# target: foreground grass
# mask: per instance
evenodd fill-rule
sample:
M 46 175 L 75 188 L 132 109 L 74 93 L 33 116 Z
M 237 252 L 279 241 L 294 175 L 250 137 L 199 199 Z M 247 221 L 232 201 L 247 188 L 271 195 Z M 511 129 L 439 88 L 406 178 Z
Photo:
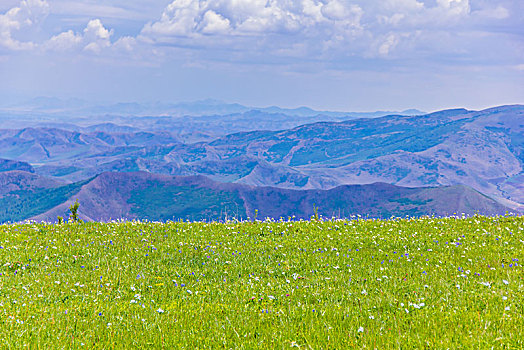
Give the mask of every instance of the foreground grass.
M 355 347 L 362 348 L 484 348 L 491 347 L 524 348 L 524 275 L 521 263 L 524 251 L 524 217 L 487 218 L 478 216 L 470 218 L 421 219 L 378 221 L 315 221 L 309 222 L 207 223 L 95 223 L 52 225 L 0 225 L 0 347 L 5 348 L 188 348 L 287 348 L 292 347 L 322 349 Z

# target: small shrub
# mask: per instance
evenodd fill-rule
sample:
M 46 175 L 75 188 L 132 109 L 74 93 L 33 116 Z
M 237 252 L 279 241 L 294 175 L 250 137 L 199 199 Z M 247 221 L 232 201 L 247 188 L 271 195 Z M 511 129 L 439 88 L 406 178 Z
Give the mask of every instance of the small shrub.
M 79 205 L 78 200 L 75 200 L 75 203 L 70 206 L 69 209 L 71 214 L 70 215 L 69 220 L 72 222 L 78 222 L 79 220 L 78 215 L 78 211 Z

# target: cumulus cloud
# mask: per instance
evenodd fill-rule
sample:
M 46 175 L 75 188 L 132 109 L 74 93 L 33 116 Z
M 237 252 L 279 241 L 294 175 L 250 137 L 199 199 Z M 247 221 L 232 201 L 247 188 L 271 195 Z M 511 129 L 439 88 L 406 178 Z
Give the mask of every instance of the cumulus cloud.
M 167 6 L 159 20 L 148 24 L 144 27 L 142 34 L 153 39 L 170 37 L 185 36 L 197 37 L 201 35 L 212 34 L 228 34 L 238 36 L 270 34 L 284 34 L 312 31 L 315 27 L 338 26 L 342 24 L 348 26 L 359 27 L 362 10 L 360 6 L 343 0 L 327 0 L 323 1 L 315 0 L 290 1 L 274 0 L 270 1 L 264 0 L 218 0 L 214 1 L 194 0 L 175 0 Z
M 446 11 L 446 13 L 450 15 L 459 16 L 469 14 L 470 10 L 469 0 L 437 0 L 437 3 L 440 8 Z
M 472 22 L 472 18 L 506 18 L 509 14 L 507 9 L 501 6 L 490 9 L 485 8 L 486 4 L 480 4 L 481 9 L 473 12 L 469 0 L 436 0 L 432 1 L 414 0 L 303 0 L 292 1 L 285 0 L 173 0 L 164 10 L 160 18 L 145 25 L 138 38 L 149 43 L 171 44 L 180 47 L 210 47 L 222 45 L 237 47 L 245 46 L 247 38 L 259 40 L 257 45 L 263 45 L 266 54 L 289 52 L 291 47 L 300 47 L 302 52 L 325 58 L 326 50 L 350 56 L 364 52 L 369 55 L 388 56 L 396 51 L 404 41 L 410 40 L 413 45 L 415 40 L 424 40 L 424 33 L 448 32 Z
M 60 33 L 39 42 L 20 40 L 28 37 L 26 28 L 37 27 L 50 11 L 48 1 L 57 7 L 56 12 L 62 16 L 66 10 L 72 8 L 78 13 L 77 5 L 64 0 L 22 0 L 19 5 L 0 15 L 0 48 L 15 50 L 40 48 L 48 52 L 55 51 L 102 55 L 118 52 L 133 53 L 139 56 L 153 55 L 170 57 L 169 49 L 186 50 L 190 59 L 227 60 L 252 62 L 274 58 L 282 62 L 284 57 L 340 62 L 350 57 L 363 57 L 389 58 L 411 57 L 415 54 L 431 56 L 449 51 L 449 47 L 459 47 L 465 51 L 485 46 L 485 42 L 471 42 L 462 32 L 490 33 L 489 24 L 493 31 L 503 22 L 515 21 L 516 4 L 512 8 L 507 0 L 480 1 L 460 0 L 209 0 L 172 0 L 156 18 L 136 30 L 140 32 L 137 36 L 115 36 L 115 31 L 103 25 L 103 12 L 115 17 L 128 16 L 127 8 L 139 9 L 148 6 L 135 0 L 119 0 L 120 5 L 112 4 L 112 9 L 93 7 L 84 29 L 75 31 L 65 27 Z M 102 13 L 100 17 L 91 17 L 97 10 Z M 82 0 L 82 11 L 90 2 Z M 199 56 L 199 49 L 206 53 Z
M 105 28 L 102 23 L 99 19 L 95 19 L 90 21 L 89 22 L 84 30 L 84 40 L 89 43 L 83 49 L 87 51 L 91 51 L 96 53 L 100 52 L 104 48 L 108 48 L 111 44 L 110 38 L 113 34 L 113 31 Z
M 399 37 L 395 34 L 389 34 L 381 44 L 378 49 L 378 53 L 383 56 L 388 56 L 391 50 L 392 50 L 398 45 L 399 41 Z
M 109 30 L 105 28 L 100 19 L 95 19 L 89 21 L 82 33 L 76 33 L 71 30 L 59 34 L 54 36 L 44 43 L 43 47 L 47 50 L 63 51 L 67 51 L 81 49 L 88 52 L 99 53 L 104 49 L 112 46 L 111 37 L 113 34 L 113 30 Z M 126 44 L 124 38 L 121 38 L 120 46 L 125 45 L 130 46 L 129 40 Z
M 5 13 L 0 15 L 0 45 L 7 49 L 16 50 L 31 49 L 36 45 L 32 42 L 28 41 L 24 42 L 18 40 L 13 36 L 16 32 L 25 27 L 37 26 L 49 13 L 49 4 L 44 0 L 22 0 L 18 7 L 12 8 Z
M 201 31 L 206 34 L 227 33 L 230 29 L 230 20 L 217 13 L 212 10 L 207 10 L 204 15 L 201 23 L 202 27 Z
M 59 51 L 66 51 L 76 47 L 80 45 L 83 41 L 83 37 L 81 34 L 75 33 L 71 30 L 66 31 L 68 32 L 63 32 L 55 36 L 54 36 L 45 43 L 44 46 L 47 49 Z
M 135 48 L 137 44 L 137 40 L 133 37 L 127 36 L 119 38 L 113 45 L 112 45 L 115 50 L 119 52 L 132 52 Z
M 491 19 L 500 20 L 508 18 L 510 15 L 510 13 L 508 9 L 501 5 L 499 5 L 493 8 L 486 8 L 475 11 L 471 14 L 482 19 Z

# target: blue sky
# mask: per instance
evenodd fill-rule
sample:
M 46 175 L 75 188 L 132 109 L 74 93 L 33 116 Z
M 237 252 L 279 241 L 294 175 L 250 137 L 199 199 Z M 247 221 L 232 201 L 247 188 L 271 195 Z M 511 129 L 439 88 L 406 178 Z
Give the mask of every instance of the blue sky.
M 482 108 L 502 104 L 523 103 L 524 89 L 524 2 L 520 0 L 210 0 L 111 0 L 107 1 L 87 0 L 1 0 L 0 6 L 0 103 L 28 99 L 36 96 L 71 97 L 104 102 L 129 101 L 158 101 L 171 102 L 211 98 L 257 106 L 278 105 L 284 107 L 307 106 L 320 109 L 355 111 L 420 109 L 428 111 L 453 107 Z

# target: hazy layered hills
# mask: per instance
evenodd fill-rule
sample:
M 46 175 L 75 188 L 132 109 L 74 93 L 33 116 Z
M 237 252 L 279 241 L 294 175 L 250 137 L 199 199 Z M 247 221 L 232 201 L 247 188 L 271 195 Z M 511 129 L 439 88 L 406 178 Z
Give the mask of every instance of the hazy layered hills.
M 74 132 L 71 127 L 7 129 L 0 130 L 0 158 L 26 163 L 26 169 L 0 163 L 0 168 L 27 170 L 68 182 L 85 180 L 104 172 L 127 172 L 142 171 L 173 175 L 205 175 L 217 181 L 295 189 L 329 189 L 346 184 L 367 184 L 382 182 L 403 186 L 414 187 L 467 185 L 518 211 L 524 201 L 524 107 L 518 105 L 498 107 L 482 111 L 450 110 L 419 116 L 392 115 L 383 117 L 307 124 L 279 131 L 261 130 L 230 134 L 208 142 L 186 143 L 171 131 L 173 126 L 169 118 L 160 123 L 158 118 L 143 118 L 133 126 L 108 123 L 79 127 Z M 147 125 L 150 130 L 163 126 L 161 131 L 143 131 Z M 253 119 L 251 127 L 257 127 L 257 120 Z
M 56 221 L 58 216 L 67 216 L 69 206 L 76 198 L 81 203 L 79 214 L 85 220 L 104 221 L 121 218 L 131 219 L 168 220 L 188 219 L 193 220 L 215 220 L 235 217 L 239 219 L 254 218 L 310 218 L 314 213 L 314 208 L 318 207 L 318 214 L 327 217 L 350 217 L 356 215 L 367 217 L 387 218 L 392 216 L 449 215 L 456 213 L 472 214 L 477 213 L 489 215 L 504 214 L 508 208 L 474 190 L 462 185 L 434 188 L 407 188 L 381 183 L 362 185 L 346 185 L 326 190 L 295 190 L 272 187 L 259 187 L 240 184 L 215 182 L 203 176 L 169 176 L 142 172 L 132 173 L 104 173 L 86 181 L 70 184 L 64 184 L 47 178 L 23 171 L 0 172 L 0 186 L 4 189 L 0 194 L 0 222 L 19 221 L 30 218 L 38 220 Z
M 177 103 L 124 103 L 93 105 L 79 99 L 63 100 L 52 98 L 38 98 L 19 104 L 0 106 L 0 124 L 4 129 L 41 128 L 54 128 L 85 133 L 96 131 L 130 133 L 139 131 L 154 132 L 168 132 L 173 136 L 186 143 L 212 140 L 236 132 L 260 130 L 280 130 L 320 121 L 340 121 L 359 118 L 371 118 L 396 113 L 387 111 L 367 112 L 346 112 L 318 111 L 305 107 L 290 109 L 275 107 L 258 108 L 212 100 Z M 401 114 L 409 115 L 424 114 L 417 110 L 406 110 Z
M 108 115 L 129 116 L 219 116 L 243 113 L 254 111 L 271 114 L 283 114 L 288 116 L 313 117 L 320 115 L 328 117 L 374 117 L 397 113 L 389 111 L 363 112 L 323 111 L 315 110 L 307 107 L 289 108 L 282 108 L 277 106 L 263 107 L 246 106 L 236 103 L 229 103 L 213 99 L 200 100 L 189 102 L 167 103 L 163 102 L 145 103 L 94 103 L 79 99 L 63 99 L 48 97 L 39 97 L 29 100 L 0 106 L 0 111 L 19 114 L 27 116 L 36 115 L 73 117 L 74 118 L 89 116 L 90 117 L 107 117 Z M 420 110 L 410 109 L 400 113 L 408 115 L 423 114 Z

